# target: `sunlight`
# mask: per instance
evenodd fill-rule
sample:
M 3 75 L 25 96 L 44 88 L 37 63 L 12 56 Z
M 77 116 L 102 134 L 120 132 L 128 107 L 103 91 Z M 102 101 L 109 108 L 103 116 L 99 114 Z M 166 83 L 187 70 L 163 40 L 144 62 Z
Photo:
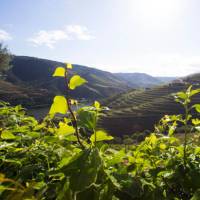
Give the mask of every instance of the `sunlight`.
M 161 28 L 165 27 L 169 28 L 169 26 L 173 24 L 176 20 L 176 19 L 180 17 L 182 4 L 181 6 L 181 0 L 141 0 L 137 1 L 132 1 L 132 4 L 134 17 L 136 17 L 139 22 L 140 23 L 146 26 L 155 28 L 157 27 Z

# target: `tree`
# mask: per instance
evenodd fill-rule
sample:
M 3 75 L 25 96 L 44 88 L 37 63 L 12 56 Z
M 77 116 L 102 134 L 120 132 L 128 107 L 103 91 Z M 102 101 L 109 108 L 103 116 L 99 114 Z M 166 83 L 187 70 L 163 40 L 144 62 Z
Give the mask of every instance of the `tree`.
M 0 44 L 0 74 L 4 74 L 9 68 L 10 70 L 11 64 L 10 66 L 11 56 L 7 47 L 5 47 L 1 42 Z

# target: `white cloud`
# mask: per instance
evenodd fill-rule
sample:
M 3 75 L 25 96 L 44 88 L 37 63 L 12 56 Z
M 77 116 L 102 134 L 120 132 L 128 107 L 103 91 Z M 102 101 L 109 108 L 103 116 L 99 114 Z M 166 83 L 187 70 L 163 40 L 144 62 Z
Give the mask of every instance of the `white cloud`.
M 66 31 L 75 39 L 82 40 L 90 40 L 95 38 L 94 36 L 90 34 L 89 29 L 88 31 L 87 27 L 78 25 L 69 25 L 66 27 Z
M 11 35 L 7 32 L 4 30 L 0 29 L 0 41 L 7 41 L 12 39 Z
M 34 37 L 28 39 L 28 41 L 30 41 L 34 46 L 38 46 L 45 45 L 50 48 L 53 48 L 55 43 L 56 43 L 61 40 L 68 39 L 69 39 L 69 37 L 67 33 L 65 31 L 61 30 L 56 30 L 48 31 L 43 30 L 39 31 Z
M 35 46 L 39 46 L 44 45 L 50 48 L 54 48 L 54 46 L 58 41 L 65 40 L 91 40 L 95 38 L 96 37 L 92 36 L 87 28 L 88 27 L 77 25 L 69 25 L 64 28 L 65 29 L 55 30 L 49 30 L 51 31 L 42 30 L 40 31 L 32 37 L 27 40 L 32 43 Z

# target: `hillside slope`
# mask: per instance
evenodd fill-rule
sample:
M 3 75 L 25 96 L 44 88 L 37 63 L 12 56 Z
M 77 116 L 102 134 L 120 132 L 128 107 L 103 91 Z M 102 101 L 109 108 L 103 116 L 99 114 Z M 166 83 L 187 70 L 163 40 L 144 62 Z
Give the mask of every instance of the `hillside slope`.
M 102 119 L 101 124 L 104 127 L 111 133 L 116 135 L 131 134 L 138 131 L 143 131 L 147 129 L 152 130 L 154 125 L 160 118 L 166 114 L 178 114 L 183 112 L 182 107 L 177 103 L 174 100 L 173 94 L 180 91 L 186 90 L 189 85 L 193 84 L 195 89 L 195 87 L 200 88 L 200 74 L 195 74 L 195 75 L 185 78 L 183 82 L 176 82 L 160 86 L 155 87 L 151 89 L 136 90 L 132 90 L 128 92 L 109 99 L 103 103 L 111 109 L 107 116 Z M 200 96 L 193 99 L 193 103 L 199 103 L 200 99 Z
M 150 87 L 158 85 L 163 84 L 163 80 L 162 82 L 161 80 L 157 78 L 144 73 L 115 73 L 116 76 L 122 80 L 127 82 L 128 85 L 133 88 L 148 87 Z
M 47 91 L 46 98 L 48 98 L 54 94 L 65 94 L 65 86 L 63 78 L 58 78 L 52 77 L 53 72 L 57 66 L 64 66 L 64 63 L 43 59 L 31 57 L 21 56 L 14 56 L 12 63 L 13 68 L 9 71 L 7 79 L 10 83 L 20 87 L 20 88 L 27 87 L 38 91 L 43 90 Z M 77 98 L 84 98 L 88 100 L 100 99 L 103 98 L 108 97 L 112 94 L 116 94 L 124 92 L 130 89 L 130 88 L 125 81 L 121 80 L 112 73 L 88 67 L 79 65 L 73 65 L 73 69 L 69 76 L 71 76 L 74 74 L 79 74 L 88 81 L 88 83 L 74 91 L 71 92 L 71 96 Z M 5 91 L 4 84 L 3 83 L 0 90 Z M 0 93 L 1 98 L 3 95 L 1 93 Z M 5 97 L 3 100 L 7 100 Z M 41 102 L 42 105 L 45 102 Z M 26 93 L 25 89 L 24 94 Z M 9 94 L 12 96 L 12 93 Z M 12 86 L 10 89 L 12 90 Z
M 50 104 L 52 100 L 53 96 L 53 94 L 44 89 L 35 89 L 29 86 L 21 85 L 19 84 L 21 83 L 15 84 L 4 80 L 0 80 L 0 100 L 8 102 L 14 105 L 16 105 L 21 104 L 26 106 L 27 107 L 31 106 L 46 105 Z M 50 98 L 45 98 L 48 96 Z

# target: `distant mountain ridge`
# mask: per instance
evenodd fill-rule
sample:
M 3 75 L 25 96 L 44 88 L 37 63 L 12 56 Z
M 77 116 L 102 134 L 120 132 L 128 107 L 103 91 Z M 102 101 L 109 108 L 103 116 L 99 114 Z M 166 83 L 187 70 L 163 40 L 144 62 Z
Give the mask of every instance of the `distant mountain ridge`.
M 156 78 L 162 82 L 164 83 L 168 83 L 178 78 L 179 77 L 167 77 L 159 76 L 154 77 Z
M 121 79 L 121 80 L 126 81 L 129 86 L 133 88 L 146 87 L 150 87 L 164 83 L 159 79 L 157 79 L 157 78 L 144 73 L 115 73 L 115 75 Z

